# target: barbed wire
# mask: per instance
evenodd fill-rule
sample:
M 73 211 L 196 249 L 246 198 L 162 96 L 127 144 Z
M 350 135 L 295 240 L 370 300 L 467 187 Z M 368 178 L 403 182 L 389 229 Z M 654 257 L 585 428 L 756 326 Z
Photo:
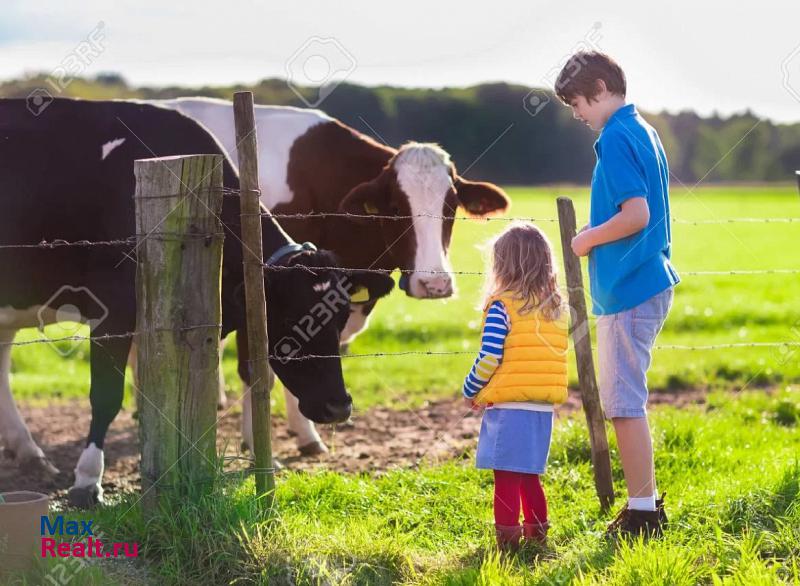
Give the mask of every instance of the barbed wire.
M 270 217 L 277 219 L 312 219 L 336 217 L 343 218 L 385 220 L 405 220 L 417 218 L 423 218 L 443 220 L 460 221 L 493 222 L 497 221 L 506 222 L 524 221 L 531 222 L 558 222 L 558 218 L 532 217 L 506 217 L 496 216 L 488 217 L 466 216 L 448 216 L 426 213 L 399 215 L 373 214 L 356 214 L 348 212 L 322 212 L 300 213 L 283 213 L 261 212 L 259 216 Z
M 559 218 L 543 217 L 511 216 L 494 216 L 490 217 L 472 216 L 448 216 L 424 213 L 398 215 L 376 214 L 356 214 L 348 212 L 320 212 L 298 213 L 281 213 L 263 212 L 258 215 L 280 219 L 321 219 L 333 217 L 359 219 L 390 220 L 394 221 L 418 218 L 424 218 L 444 220 L 481 222 L 559 222 Z M 800 218 L 776 218 L 731 218 L 700 220 L 689 220 L 673 218 L 671 223 L 691 225 L 750 223 L 800 223 Z
M 74 335 L 55 338 L 42 338 L 24 341 L 0 342 L 0 346 L 24 346 L 40 343 L 53 343 L 69 341 L 90 342 L 97 343 L 114 339 L 129 338 L 148 333 L 167 331 L 185 331 L 208 328 L 222 328 L 221 324 L 200 324 L 173 328 L 155 328 L 137 331 L 130 331 L 118 334 L 105 334 L 97 336 L 86 336 Z M 293 356 L 270 354 L 265 358 L 282 362 L 319 359 L 358 358 L 416 356 L 476 355 L 478 348 L 471 350 L 448 351 L 424 350 L 412 350 L 396 352 L 384 352 L 333 354 L 328 355 L 310 354 L 299 356 Z M 700 345 L 663 344 L 654 346 L 653 350 L 708 350 L 753 347 L 800 347 L 800 341 L 782 341 L 778 342 L 747 342 Z
M 224 237 L 225 232 L 209 233 L 186 233 L 164 232 L 156 232 L 149 234 L 139 234 L 122 239 L 101 241 L 78 240 L 72 241 L 57 239 L 49 241 L 43 240 L 38 243 L 22 244 L 6 244 L 0 245 L 0 249 L 53 249 L 67 247 L 115 246 L 136 245 L 139 240 L 171 241 L 202 240 Z
M 97 336 L 87 336 L 73 335 L 56 338 L 40 338 L 33 340 L 22 341 L 0 342 L 0 346 L 25 346 L 40 343 L 52 343 L 75 341 L 81 342 L 86 341 L 97 343 L 114 339 L 131 338 L 142 334 L 167 331 L 172 332 L 190 331 L 190 330 L 210 328 L 221 328 L 222 324 L 197 324 L 197 325 L 168 328 L 153 328 L 137 331 L 132 331 L 116 334 L 104 334 Z
M 741 270 L 719 271 L 681 271 L 679 275 L 696 276 L 717 276 L 740 275 L 758 275 L 781 274 L 796 274 L 800 273 L 800 269 L 755 269 L 753 270 Z
M 517 216 L 513 217 L 496 217 L 448 216 L 424 213 L 405 215 L 359 214 L 338 212 L 283 213 L 260 212 L 259 216 L 280 219 L 321 219 L 334 217 L 361 219 L 389 220 L 394 221 L 421 218 L 462 221 L 491 222 L 495 221 L 510 222 L 520 221 L 535 222 L 559 222 L 558 218 L 532 217 Z M 167 239 L 171 237 L 175 239 L 207 238 L 209 236 L 224 236 L 224 233 L 204 234 L 161 233 L 161 234 L 136 235 L 121 239 L 98 241 L 81 240 L 69 241 L 64 239 L 44 240 L 37 243 L 19 244 L 0 244 L 0 249 L 51 249 L 69 247 L 113 246 L 135 245 L 140 238 L 155 239 Z M 673 218 L 672 223 L 694 225 L 744 223 L 800 223 L 800 218 L 735 218 L 712 220 L 682 220 Z M 761 274 L 753 271 L 724 272 L 703 271 L 683 274 Z M 789 273 L 785 270 L 770 270 L 769 273 Z M 452 274 L 479 274 L 474 272 L 461 272 Z M 172 195 L 163 197 L 175 197 Z
M 425 213 L 403 215 L 357 214 L 344 212 L 278 213 L 262 212 L 256 215 L 278 219 L 320 219 L 336 217 L 397 221 L 418 218 L 486 222 L 498 221 L 559 222 L 558 218 L 534 217 L 500 217 L 448 216 Z M 25 244 L 1 244 L 0 249 L 52 249 L 68 247 L 117 246 L 135 245 L 142 238 L 183 240 L 224 236 L 224 233 L 206 234 L 164 233 L 136 235 L 120 239 L 98 241 L 82 240 L 70 241 L 62 239 Z M 372 273 L 388 275 L 396 270 L 402 274 L 460 275 L 485 276 L 487 271 L 423 269 L 356 269 L 333 266 L 311 267 L 304 265 L 279 266 L 262 264 L 264 271 L 300 270 L 314 274 L 321 270 L 339 271 L 345 273 Z M 94 336 L 73 335 L 56 338 L 46 338 L 16 342 L 0 342 L 0 346 L 23 346 L 40 343 L 85 342 L 99 343 L 115 339 L 126 338 L 157 331 L 186 331 L 199 328 L 220 328 L 221 324 L 203 324 L 176 328 L 162 328 Z M 290 356 L 268 355 L 269 359 L 284 361 L 322 359 L 387 357 L 394 356 L 423 356 L 474 355 L 478 350 L 450 351 L 412 350 L 391 353 L 379 352 L 356 354 L 347 354 Z M 750 342 L 701 345 L 687 345 L 671 344 L 654 346 L 654 350 L 709 350 L 750 347 L 789 347 L 800 346 L 800 342 L 787 341 L 783 342 Z M 692 225 L 746 223 L 800 223 L 800 218 L 743 218 L 688 220 L 672 218 L 672 223 Z M 683 276 L 731 276 L 800 274 L 800 269 L 755 269 L 751 270 L 703 271 L 681 271 Z M 210 191 L 220 192 L 226 196 L 240 196 L 243 190 L 228 188 L 211 188 Z M 189 192 L 156 196 L 138 197 L 139 199 L 166 198 L 189 195 Z M 259 195 L 261 191 L 251 190 Z
M 43 240 L 38 243 L 32 244 L 6 244 L 0 245 L 0 249 L 51 249 L 65 247 L 80 247 L 103 246 L 135 245 L 137 241 L 137 237 L 134 236 L 123 239 L 102 241 L 90 241 L 86 240 L 70 241 L 59 239 L 49 241 Z
M 312 354 L 297 356 L 269 355 L 268 358 L 283 362 L 294 361 L 301 361 L 314 359 L 363 358 L 381 357 L 418 356 L 434 356 L 477 355 L 479 348 L 472 350 L 450 351 L 432 351 L 416 350 L 386 353 L 382 352 L 351 354 L 318 355 Z M 800 347 L 800 341 L 785 341 L 783 342 L 759 342 L 725 343 L 693 346 L 673 344 L 655 345 L 653 350 L 706 350 L 751 347 Z
M 731 218 L 721 219 L 699 220 L 686 220 L 673 218 L 672 223 L 683 224 L 697 225 L 716 224 L 749 223 L 800 223 L 800 218 L 790 217 L 786 218 Z
M 406 274 L 459 275 L 486 276 L 487 271 L 476 271 L 421 269 L 368 269 L 348 268 L 332 266 L 325 266 L 313 267 L 299 264 L 287 266 L 262 264 L 263 270 L 277 272 L 295 270 L 301 271 L 316 275 L 318 271 L 338 271 L 346 274 L 363 273 L 371 273 L 388 275 L 395 271 Z M 681 271 L 679 275 L 694 276 L 712 276 L 745 275 L 792 274 L 800 274 L 800 269 L 758 269 L 752 270 L 708 271 Z

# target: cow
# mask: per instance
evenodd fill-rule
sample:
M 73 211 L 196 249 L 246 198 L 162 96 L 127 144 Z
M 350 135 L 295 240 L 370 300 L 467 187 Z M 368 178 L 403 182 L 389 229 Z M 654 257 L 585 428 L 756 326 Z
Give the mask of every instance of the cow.
M 135 234 L 133 162 L 137 159 L 197 153 L 225 154 L 214 138 L 195 121 L 175 111 L 142 104 L 56 99 L 37 117 L 29 114 L 24 100 L 0 100 L 0 274 L 4 275 L 0 287 L 0 440 L 19 466 L 51 474 L 58 473 L 32 438 L 14 403 L 9 382 L 11 346 L 17 329 L 59 321 L 88 320 L 93 340 L 90 344 L 90 387 L 91 423 L 84 449 L 78 461 L 68 499 L 77 506 L 90 506 L 102 501 L 103 447 L 107 430 L 122 405 L 126 362 L 136 321 L 134 244 L 123 243 Z M 388 275 L 340 271 L 333 253 L 293 242 L 273 218 L 262 216 L 263 252 L 274 270 L 265 270 L 269 337 L 275 341 L 291 334 L 293 325 L 309 314 L 333 286 L 362 288 L 376 298 L 389 293 L 394 283 Z M 283 360 L 271 353 L 270 364 L 275 373 L 296 395 L 300 413 L 317 422 L 339 422 L 349 418 L 353 401 L 345 388 L 339 357 Z M 224 196 L 221 217 L 224 233 L 221 293 L 222 335 L 236 333 L 239 353 L 238 372 L 247 385 L 250 381 L 245 316 L 239 199 Z M 315 324 L 319 331 L 303 345 L 305 355 L 337 356 L 340 336 L 350 312 L 347 298 L 338 313 L 327 321 Z M 17 247 L 44 241 L 113 243 L 99 246 Z M 222 158 L 224 186 L 237 190 L 239 180 L 229 160 Z
M 461 206 L 468 214 L 479 217 L 506 211 L 510 201 L 502 190 L 491 183 L 470 181 L 458 175 L 448 153 L 435 144 L 411 142 L 395 149 L 377 142 L 318 110 L 256 105 L 255 118 L 260 140 L 258 157 L 261 200 L 274 214 L 349 213 L 355 217 L 323 217 L 316 219 L 282 219 L 281 224 L 294 239 L 313 241 L 335 252 L 346 268 L 401 269 L 400 288 L 413 298 L 442 298 L 452 296 L 454 289 L 447 255 L 457 206 Z M 207 127 L 235 161 L 237 152 L 231 102 L 206 97 L 150 101 L 188 115 Z M 328 451 L 312 424 L 298 412 L 294 396 L 285 388 L 289 429 L 295 434 L 300 454 L 315 454 Z M 365 326 L 376 301 L 355 304 L 342 336 L 342 344 L 348 344 Z M 399 216 L 403 219 L 388 219 L 384 216 Z M 251 443 L 247 429 L 244 441 Z M 373 214 L 381 219 L 364 218 Z

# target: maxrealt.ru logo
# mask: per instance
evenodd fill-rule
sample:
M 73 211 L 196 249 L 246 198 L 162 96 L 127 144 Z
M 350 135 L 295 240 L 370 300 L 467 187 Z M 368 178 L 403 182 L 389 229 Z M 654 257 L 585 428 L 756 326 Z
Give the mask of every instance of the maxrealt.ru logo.
M 50 557 L 64 558 L 75 557 L 79 558 L 88 557 L 138 557 L 138 543 L 105 543 L 95 536 L 93 528 L 94 520 L 65 520 L 62 515 L 58 515 L 51 521 L 48 516 L 42 516 L 40 522 L 41 546 L 41 557 L 45 558 Z

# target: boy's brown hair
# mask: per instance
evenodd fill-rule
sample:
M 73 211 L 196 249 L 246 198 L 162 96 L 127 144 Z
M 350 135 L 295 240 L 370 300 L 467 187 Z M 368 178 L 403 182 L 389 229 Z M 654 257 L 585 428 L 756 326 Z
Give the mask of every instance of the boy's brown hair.
M 588 101 L 592 101 L 599 92 L 597 81 L 603 80 L 609 92 L 625 97 L 626 91 L 626 78 L 624 72 L 614 59 L 604 53 L 593 51 L 580 51 L 571 56 L 558 75 L 554 89 L 561 101 L 568 105 L 578 96 L 584 96 Z

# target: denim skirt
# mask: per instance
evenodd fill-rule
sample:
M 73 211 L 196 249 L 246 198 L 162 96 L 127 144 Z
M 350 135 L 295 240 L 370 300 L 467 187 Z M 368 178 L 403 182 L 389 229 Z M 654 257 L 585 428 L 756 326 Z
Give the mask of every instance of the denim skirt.
M 543 474 L 545 470 L 551 442 L 554 415 L 553 411 L 541 411 L 522 409 L 488 407 L 484 412 L 482 420 L 476 456 L 476 466 L 480 469 L 490 469 L 535 474 Z

